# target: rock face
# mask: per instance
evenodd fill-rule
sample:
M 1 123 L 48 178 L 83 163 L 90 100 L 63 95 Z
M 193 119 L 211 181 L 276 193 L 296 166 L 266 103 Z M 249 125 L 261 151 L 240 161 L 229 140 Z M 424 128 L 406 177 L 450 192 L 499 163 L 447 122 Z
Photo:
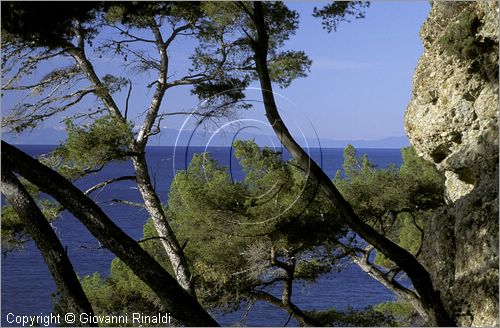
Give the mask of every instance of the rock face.
M 405 115 L 405 128 L 412 144 L 420 155 L 432 162 L 445 174 L 447 205 L 427 224 L 422 259 L 429 271 L 447 309 L 460 326 L 495 326 L 499 324 L 498 290 L 499 253 L 498 168 L 498 92 L 498 2 L 433 2 L 432 10 L 421 30 L 425 51 L 419 62 L 414 75 L 413 95 Z

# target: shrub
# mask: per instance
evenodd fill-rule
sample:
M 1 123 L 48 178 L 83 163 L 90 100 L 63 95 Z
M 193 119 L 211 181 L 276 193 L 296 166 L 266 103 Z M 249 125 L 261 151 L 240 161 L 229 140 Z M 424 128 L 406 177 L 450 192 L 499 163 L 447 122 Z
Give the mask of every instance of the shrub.
M 397 301 L 393 302 L 387 302 L 378 304 L 373 307 L 373 310 L 382 314 L 386 316 L 390 316 L 394 319 L 398 326 L 419 326 L 424 325 L 423 319 L 415 310 L 410 303 L 402 301 Z
M 370 307 L 358 310 L 349 307 L 344 311 L 340 311 L 335 309 L 331 309 L 323 311 L 314 311 L 308 312 L 309 315 L 321 322 L 326 326 L 360 327 L 390 326 L 391 327 L 398 326 L 398 324 L 391 315 L 387 315 L 378 311 L 376 311 Z
M 490 38 L 484 38 L 478 35 L 478 31 L 481 26 L 481 21 L 474 11 L 466 8 L 458 15 L 456 21 L 448 25 L 444 33 L 439 40 L 439 43 L 446 54 L 457 58 L 464 61 L 471 61 L 471 72 L 478 73 L 484 78 L 498 80 L 498 46 L 495 41 Z

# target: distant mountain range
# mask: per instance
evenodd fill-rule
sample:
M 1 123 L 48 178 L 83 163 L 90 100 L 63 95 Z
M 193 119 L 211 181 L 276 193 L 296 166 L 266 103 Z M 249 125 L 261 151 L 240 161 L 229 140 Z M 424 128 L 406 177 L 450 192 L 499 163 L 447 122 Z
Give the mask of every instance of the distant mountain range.
M 203 131 L 193 133 L 193 131 L 183 131 L 179 134 L 179 130 L 164 128 L 160 134 L 152 137 L 149 144 L 153 146 L 174 146 L 177 139 L 179 147 L 188 145 L 197 146 L 229 146 L 236 135 L 232 133 L 218 134 L 212 137 L 210 133 Z M 314 138 L 308 138 L 297 141 L 303 146 L 308 146 L 314 148 L 320 147 L 335 148 L 345 148 L 349 143 L 358 148 L 400 148 L 409 146 L 409 142 L 407 136 L 396 136 L 373 140 L 337 140 L 320 138 L 319 141 Z M 41 128 L 25 134 L 19 135 L 8 133 L 2 133 L 2 139 L 13 144 L 42 144 L 46 145 L 59 144 L 66 139 L 66 133 L 64 130 L 55 128 Z M 247 140 L 254 139 L 257 144 L 261 146 L 269 146 L 281 144 L 275 135 L 259 135 L 247 133 L 238 133 L 237 139 Z

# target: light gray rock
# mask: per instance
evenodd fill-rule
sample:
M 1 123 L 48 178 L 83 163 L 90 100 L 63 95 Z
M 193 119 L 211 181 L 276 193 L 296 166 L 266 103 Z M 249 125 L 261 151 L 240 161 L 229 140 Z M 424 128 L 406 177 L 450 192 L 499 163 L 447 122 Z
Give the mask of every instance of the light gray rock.
M 447 308 L 461 326 L 499 326 L 498 288 L 499 252 L 498 209 L 498 93 L 498 76 L 478 73 L 473 59 L 465 60 L 444 52 L 440 40 L 447 30 L 454 27 L 462 11 L 474 13 L 480 21 L 476 36 L 478 40 L 493 41 L 498 45 L 498 2 L 479 1 L 475 2 L 433 2 L 432 12 L 420 31 L 425 50 L 415 71 L 413 83 L 413 95 L 405 114 L 405 127 L 411 143 L 420 155 L 437 166 L 445 174 L 447 205 L 427 224 L 422 257 Z M 498 46 L 495 51 L 487 54 L 486 59 L 498 66 Z

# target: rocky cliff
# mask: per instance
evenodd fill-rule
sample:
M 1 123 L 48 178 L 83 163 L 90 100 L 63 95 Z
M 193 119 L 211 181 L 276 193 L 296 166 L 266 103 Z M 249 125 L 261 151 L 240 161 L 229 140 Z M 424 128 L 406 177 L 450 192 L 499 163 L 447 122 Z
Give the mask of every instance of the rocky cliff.
M 412 144 L 420 155 L 433 163 L 446 175 L 446 191 L 447 205 L 427 224 L 424 244 L 423 261 L 430 272 L 448 310 L 460 326 L 493 326 L 499 324 L 498 289 L 499 270 L 498 151 L 498 2 L 434 2 L 429 16 L 421 30 L 421 37 L 425 49 L 416 69 L 413 84 L 413 95 L 405 115 L 405 128 Z

